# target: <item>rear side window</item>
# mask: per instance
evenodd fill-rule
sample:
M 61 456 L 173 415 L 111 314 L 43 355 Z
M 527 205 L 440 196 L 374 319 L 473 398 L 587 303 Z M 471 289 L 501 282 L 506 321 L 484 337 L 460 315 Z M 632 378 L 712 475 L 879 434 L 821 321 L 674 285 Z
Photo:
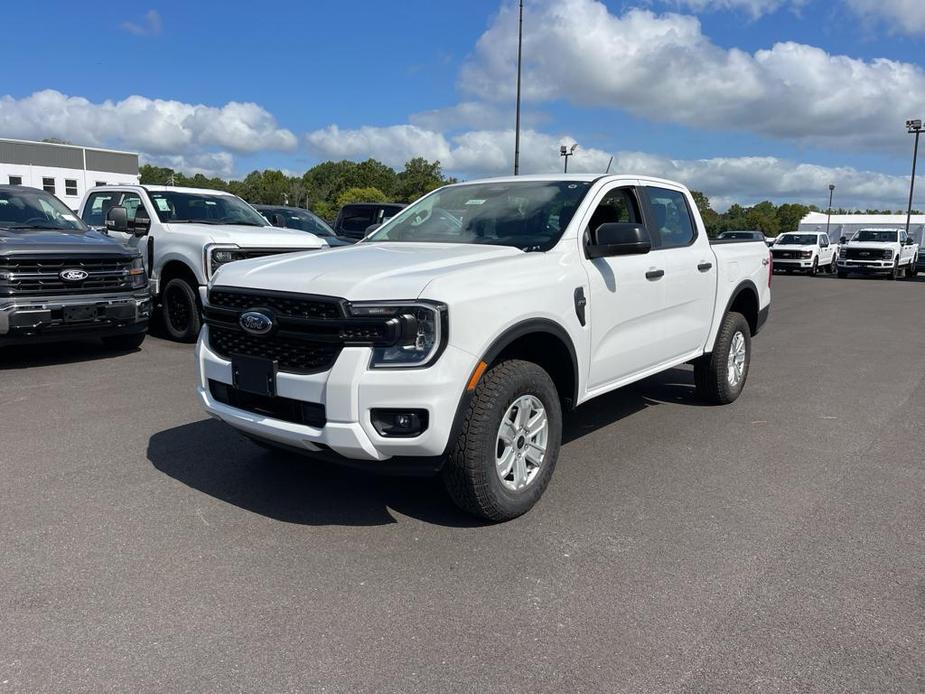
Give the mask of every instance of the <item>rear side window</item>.
M 661 248 L 675 248 L 690 245 L 696 237 L 691 214 L 685 195 L 678 191 L 653 187 L 647 187 L 649 202 L 649 228 L 658 235 Z
M 82 217 L 83 221 L 89 225 L 94 226 L 101 227 L 105 225 L 106 216 L 110 208 L 116 204 L 121 194 L 120 192 L 109 191 L 94 193 L 90 195 L 84 207 Z
M 360 232 L 364 232 L 369 226 L 375 222 L 377 212 L 376 208 L 353 208 L 345 207 L 342 211 L 339 227 L 345 231 Z

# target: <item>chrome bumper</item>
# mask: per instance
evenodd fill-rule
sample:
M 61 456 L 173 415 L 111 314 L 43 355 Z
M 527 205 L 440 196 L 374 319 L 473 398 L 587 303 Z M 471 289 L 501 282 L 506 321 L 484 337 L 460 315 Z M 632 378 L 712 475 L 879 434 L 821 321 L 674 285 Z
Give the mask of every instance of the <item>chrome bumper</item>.
M 26 332 L 51 328 L 71 327 L 78 329 L 130 324 L 149 319 L 151 311 L 151 298 L 149 290 L 145 289 L 130 293 L 97 294 L 61 296 L 0 297 L 0 337 L 14 332 Z M 64 315 L 67 308 L 87 307 L 89 315 L 83 320 L 72 320 Z

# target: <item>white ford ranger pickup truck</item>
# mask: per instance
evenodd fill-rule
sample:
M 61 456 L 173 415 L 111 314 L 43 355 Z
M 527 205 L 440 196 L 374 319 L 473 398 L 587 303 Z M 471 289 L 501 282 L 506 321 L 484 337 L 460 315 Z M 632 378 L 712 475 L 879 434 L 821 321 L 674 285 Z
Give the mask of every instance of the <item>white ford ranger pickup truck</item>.
M 749 372 L 752 339 L 769 315 L 771 274 L 769 250 L 760 240 L 711 244 L 690 193 L 683 185 L 649 177 L 618 175 L 554 175 L 492 179 L 445 186 L 418 200 L 356 245 L 330 252 L 247 260 L 223 266 L 212 278 L 205 305 L 205 323 L 197 345 L 198 393 L 206 410 L 262 445 L 386 469 L 439 471 L 453 500 L 466 511 L 494 521 L 512 518 L 529 510 L 547 487 L 559 454 L 564 409 L 675 366 L 691 362 L 698 394 L 711 403 L 732 403 L 741 393 Z
M 774 270 L 783 270 L 787 272 L 800 271 L 815 276 L 821 269 L 834 274 L 837 270 L 838 245 L 830 243 L 828 235 L 824 232 L 791 232 L 779 235 L 771 248 L 774 266 Z
M 313 234 L 299 230 L 273 228 L 261 214 L 241 199 L 227 192 L 202 189 L 147 185 L 115 185 L 95 187 L 88 191 L 81 205 L 81 217 L 87 225 L 106 229 L 109 235 L 142 255 L 155 302 L 160 305 L 166 330 L 171 339 L 184 342 L 194 342 L 201 326 L 201 308 L 209 278 L 221 264 L 243 259 L 297 251 L 327 249 L 327 244 Z
M 917 276 L 918 246 L 912 238 L 908 237 L 904 229 L 871 228 L 858 230 L 851 239 L 842 238 L 838 262 L 838 277 L 843 278 L 853 273 L 884 275 L 896 280 L 902 276 L 912 277 Z

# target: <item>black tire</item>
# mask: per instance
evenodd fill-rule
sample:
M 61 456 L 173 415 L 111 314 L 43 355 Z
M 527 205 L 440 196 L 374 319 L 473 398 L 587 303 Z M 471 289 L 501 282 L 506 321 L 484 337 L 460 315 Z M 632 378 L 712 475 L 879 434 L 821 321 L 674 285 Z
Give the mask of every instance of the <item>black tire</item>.
M 749 371 L 751 352 L 751 335 L 748 323 L 742 314 L 735 312 L 729 312 L 724 317 L 715 342 L 713 352 L 697 359 L 694 364 L 694 374 L 697 395 L 706 402 L 719 405 L 731 403 L 737 399 L 743 390 Z M 739 332 L 743 336 L 745 352 L 743 370 L 740 378 L 736 384 L 731 383 L 728 374 L 728 362 L 733 339 Z
M 818 257 L 813 259 L 812 265 L 808 273 L 811 276 L 815 277 L 818 273 Z
M 829 268 L 830 273 L 834 275 L 835 274 L 837 273 L 837 254 L 833 254 L 833 257 L 830 265 Z
M 144 331 L 139 333 L 126 334 L 109 336 L 102 338 L 102 342 L 105 348 L 123 351 L 131 351 L 139 348 L 147 335 Z
M 899 265 L 898 258 L 895 262 L 892 270 L 889 275 L 889 280 L 895 280 L 899 279 L 902 275 L 902 271 Z
M 525 513 L 533 507 L 542 495 L 554 471 L 561 443 L 562 417 L 560 400 L 553 381 L 545 370 L 531 362 L 512 359 L 495 364 L 487 371 L 478 384 L 467 410 L 462 430 L 453 445 L 442 472 L 444 484 L 453 501 L 466 512 L 493 521 L 509 520 Z M 506 488 L 496 470 L 496 457 L 500 454 L 498 437 L 503 418 L 516 400 L 526 395 L 539 399 L 547 415 L 547 433 L 546 450 L 542 462 L 531 481 L 522 489 L 515 491 Z
M 907 279 L 915 278 L 918 273 L 918 268 L 917 266 L 918 258 L 913 258 L 911 262 L 907 267 L 906 274 Z
M 170 338 L 176 341 L 189 343 L 196 341 L 200 330 L 202 321 L 198 295 L 195 289 L 183 278 L 172 278 L 165 286 L 161 294 L 163 320 L 165 328 Z

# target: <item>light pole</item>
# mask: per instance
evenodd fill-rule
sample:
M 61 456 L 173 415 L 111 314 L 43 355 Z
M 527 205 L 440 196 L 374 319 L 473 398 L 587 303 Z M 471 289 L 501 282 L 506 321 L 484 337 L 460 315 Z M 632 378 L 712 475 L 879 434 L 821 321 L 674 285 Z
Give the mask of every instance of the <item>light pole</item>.
M 829 184 L 829 200 L 827 212 L 827 217 L 826 234 L 831 243 L 831 238 L 829 238 L 829 234 L 830 222 L 832 210 L 832 202 L 835 185 L 833 184 Z
M 569 147 L 565 145 L 560 145 L 560 156 L 564 157 L 564 173 L 567 173 L 568 163 L 568 158 L 574 155 L 575 151 L 578 147 L 577 143 Z
M 913 197 L 916 169 L 916 165 L 919 136 L 923 129 L 922 119 L 906 120 L 907 133 L 915 135 L 913 159 L 908 206 L 907 211 L 906 231 L 907 239 L 909 235 Z
M 515 117 L 515 138 L 514 167 L 513 172 L 515 176 L 519 174 L 519 157 L 520 135 L 521 92 L 522 49 L 523 2 L 523 0 L 520 0 L 519 9 L 518 44 L 517 69 L 516 94 Z

